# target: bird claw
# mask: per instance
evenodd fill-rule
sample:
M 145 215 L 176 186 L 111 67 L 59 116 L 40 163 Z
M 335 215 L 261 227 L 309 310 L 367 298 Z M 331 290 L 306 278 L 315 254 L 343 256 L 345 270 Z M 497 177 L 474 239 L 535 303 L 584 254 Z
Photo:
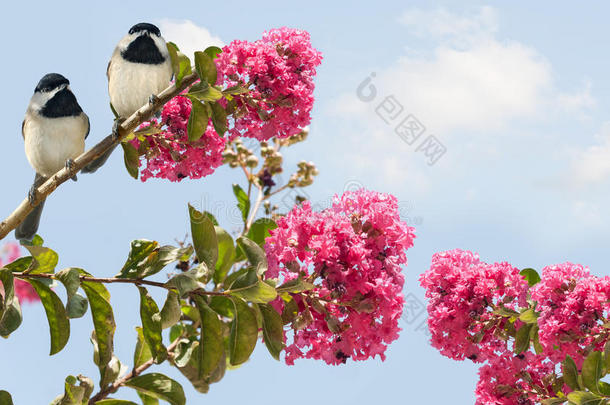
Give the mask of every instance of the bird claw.
M 154 104 L 159 100 L 157 96 L 153 94 L 152 93 L 149 97 L 149 104 Z
M 112 135 L 114 140 L 118 139 L 120 137 L 119 130 L 120 125 L 125 121 L 125 119 L 120 117 L 115 119 L 113 124 L 112 131 Z
M 73 169 L 75 163 L 73 159 L 70 158 L 66 160 L 65 164 L 65 168 L 68 170 L 72 170 L 72 167 Z
M 30 205 L 34 206 L 37 198 L 37 189 L 35 185 L 34 186 L 33 184 L 28 193 L 28 200 L 30 204 Z

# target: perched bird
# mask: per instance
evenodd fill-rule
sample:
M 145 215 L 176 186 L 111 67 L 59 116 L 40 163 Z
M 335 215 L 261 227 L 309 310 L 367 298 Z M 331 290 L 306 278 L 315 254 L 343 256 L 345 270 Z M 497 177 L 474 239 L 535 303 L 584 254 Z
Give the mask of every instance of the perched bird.
M 29 199 L 32 205 L 36 198 L 36 189 L 50 177 L 64 167 L 72 168 L 74 159 L 84 152 L 85 140 L 89 133 L 90 127 L 89 119 L 80 106 L 70 88 L 68 79 L 56 72 L 44 75 L 36 87 L 26 112 L 22 127 L 22 133 L 24 140 L 26 157 L 36 172 L 34 183 L 28 195 Z M 38 229 L 41 214 L 44 204 L 43 199 L 16 229 L 14 234 L 18 240 L 31 240 L 35 235 Z
M 153 102 L 157 94 L 168 87 L 173 73 L 169 54 L 166 43 L 161 34 L 159 28 L 152 24 L 146 23 L 140 23 L 132 26 L 127 35 L 121 39 L 114 51 L 107 68 L 108 86 L 110 101 L 117 114 L 122 118 L 127 118 L 149 101 Z
M 159 93 L 169 86 L 173 73 L 170 56 L 165 41 L 161 35 L 159 28 L 152 24 L 146 23 L 140 23 L 131 27 L 128 33 L 120 40 L 113 53 L 107 67 L 108 88 L 111 106 L 118 115 L 113 127 L 113 136 L 118 137 L 118 125 L 148 102 L 153 103 Z M 83 169 L 86 174 L 94 172 L 105 163 L 114 148 L 113 148 Z

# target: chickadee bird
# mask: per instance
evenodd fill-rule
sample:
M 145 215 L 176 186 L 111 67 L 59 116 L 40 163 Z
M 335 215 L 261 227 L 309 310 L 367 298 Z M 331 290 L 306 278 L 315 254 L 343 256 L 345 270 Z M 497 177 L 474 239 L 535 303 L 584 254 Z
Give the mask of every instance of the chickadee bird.
M 108 87 L 111 104 L 118 117 L 113 126 L 113 136 L 118 137 L 118 125 L 148 102 L 152 103 L 156 100 L 156 95 L 168 87 L 173 73 L 170 56 L 165 41 L 161 35 L 159 28 L 152 24 L 146 23 L 140 23 L 131 27 L 128 33 L 120 40 L 113 53 L 107 67 Z M 112 152 L 113 148 L 83 169 L 83 172 L 92 173 L 104 164 Z
M 51 73 L 42 77 L 35 89 L 26 112 L 22 127 L 22 134 L 24 139 L 26 156 L 29 162 L 36 172 L 34 183 L 28 195 L 31 204 L 36 198 L 36 189 L 58 171 L 64 167 L 72 168 L 74 159 L 84 152 L 85 140 L 89 133 L 90 127 L 89 119 L 78 103 L 76 98 L 70 89 L 68 79 L 58 73 Z M 16 229 L 14 234 L 18 240 L 32 240 L 38 229 L 40 218 L 45 201 L 43 199 Z

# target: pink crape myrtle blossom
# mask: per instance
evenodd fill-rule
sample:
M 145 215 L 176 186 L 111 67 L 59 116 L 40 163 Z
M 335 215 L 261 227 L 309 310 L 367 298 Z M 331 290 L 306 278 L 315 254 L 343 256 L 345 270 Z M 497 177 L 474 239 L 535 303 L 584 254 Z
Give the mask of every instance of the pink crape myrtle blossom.
M 146 138 L 150 145 L 146 158 L 140 161 L 141 181 L 145 181 L 152 177 L 163 178 L 173 181 L 179 181 L 185 178 L 197 179 L 212 174 L 222 163 L 222 153 L 225 147 L 225 139 L 217 134 L 212 125 L 208 126 L 203 136 L 197 142 L 188 142 L 187 126 L 191 109 L 191 101 L 183 96 L 177 96 L 164 105 L 159 123 L 156 119 L 143 126 L 143 129 L 150 125 L 159 125 L 164 128 L 159 134 Z M 131 142 L 137 149 L 140 145 L 140 141 L 136 139 Z
M 160 119 L 154 119 L 142 125 L 139 129 L 154 128 L 153 134 L 145 137 L 150 146 L 140 160 L 141 182 L 153 178 L 161 178 L 179 182 L 185 178 L 198 179 L 211 174 L 223 163 L 222 155 L 226 142 L 237 137 L 250 137 L 263 141 L 272 137 L 285 138 L 299 133 L 310 123 L 316 68 L 321 62 L 321 53 L 311 46 L 310 37 L 305 30 L 282 28 L 265 32 L 262 39 L 254 42 L 234 41 L 225 47 L 215 60 L 218 72 L 217 84 L 225 89 L 237 85 L 245 87 L 250 91 L 245 95 L 233 95 L 234 113 L 229 115 L 227 134 L 219 135 L 215 130 L 211 120 L 202 137 L 196 142 L 188 142 L 187 126 L 192 104 L 184 95 L 177 96 L 163 107 Z M 133 147 L 139 148 L 142 139 L 131 140 Z M 225 109 L 228 105 L 228 100 L 224 98 L 218 101 Z
M 16 279 L 14 279 L 14 285 L 15 293 L 20 302 L 35 302 L 40 300 L 37 294 L 31 285 L 24 281 Z M 19 245 L 15 243 L 8 243 L 0 248 L 0 267 L 16 260 L 21 256 L 21 253 Z
M 555 364 L 551 362 L 544 356 L 535 354 L 531 352 L 526 352 L 521 356 L 515 356 L 514 353 L 507 352 L 489 359 L 489 362 L 479 368 L 479 381 L 475 390 L 476 398 L 475 405 L 535 405 L 545 398 L 536 393 L 535 388 L 542 389 L 549 393 L 553 392 L 551 382 L 554 380 L 547 378 L 555 372 Z
M 603 351 L 608 339 L 608 317 L 610 313 L 610 277 L 596 277 L 591 275 L 588 268 L 578 264 L 568 263 L 543 267 L 540 280 L 530 287 L 517 269 L 505 263 L 491 265 L 480 261 L 476 254 L 459 249 L 433 255 L 431 268 L 419 278 L 429 300 L 428 311 L 432 345 L 444 355 L 457 360 L 468 358 L 475 362 L 483 363 L 479 371 L 480 378 L 476 391 L 477 405 L 502 405 L 535 404 L 556 396 L 559 389 L 564 395 L 572 390 L 561 381 L 562 363 L 569 354 L 580 370 L 586 356 L 594 350 Z M 530 324 L 527 337 L 535 343 L 525 350 L 515 354 L 515 339 L 526 324 L 518 319 L 519 314 L 510 310 L 524 314 L 527 310 Z M 512 326 L 506 323 L 513 319 Z
M 610 311 L 610 277 L 601 278 L 590 275 L 588 268 L 573 263 L 565 263 L 546 267 L 542 271 L 542 281 L 535 285 L 531 291 L 532 299 L 538 302 L 537 310 L 541 313 L 538 319 L 540 341 L 549 357 L 557 361 L 562 361 L 568 353 L 580 367 L 584 358 L 585 350 L 593 345 L 596 350 L 602 350 L 606 339 L 595 339 L 605 335 L 607 331 L 603 320 Z
M 506 350 L 506 343 L 495 332 L 502 329 L 507 321 L 493 313 L 491 307 L 501 304 L 507 308 L 516 310 L 521 306 L 526 306 L 527 291 L 528 285 L 517 269 L 505 262 L 501 263 L 488 264 L 480 261 L 477 254 L 457 249 L 451 251 L 436 253 L 433 257 L 430 269 L 420 276 L 420 283 L 426 290 L 426 296 L 429 300 L 428 307 L 428 324 L 431 335 L 431 344 L 447 357 L 457 360 L 468 358 L 475 362 L 483 362 Z
M 232 138 L 240 136 L 250 137 L 265 141 L 273 137 L 284 138 L 297 134 L 311 122 L 310 112 L 313 106 L 314 78 L 316 74 L 316 68 L 322 61 L 321 53 L 311 46 L 309 33 L 302 30 L 283 27 L 265 32 L 262 39 L 254 42 L 242 41 L 234 41 L 225 47 L 216 60 L 218 70 L 222 75 L 222 84 L 227 87 L 240 84 L 249 87 L 251 102 L 237 97 L 237 110 L 243 112 L 230 124 L 229 133 Z
M 414 230 L 400 219 L 396 197 L 362 189 L 335 197 L 331 207 L 321 212 L 313 212 L 308 201 L 296 207 L 287 215 L 278 220 L 278 226 L 265 241 L 269 268 L 265 277 L 278 278 L 283 282 L 300 277 L 315 281 L 315 289 L 307 294 L 292 293 L 300 314 L 310 313 L 310 322 L 296 328 L 291 344 L 287 342 L 285 362 L 292 365 L 297 358 L 321 359 L 332 365 L 344 363 L 350 358 L 357 361 L 379 355 L 383 361 L 388 344 L 398 338 L 398 323 L 404 304 L 402 292 L 404 277 L 400 268 L 407 263 L 405 251 L 413 245 Z M 280 297 L 272 304 L 279 312 L 283 309 L 284 301 Z

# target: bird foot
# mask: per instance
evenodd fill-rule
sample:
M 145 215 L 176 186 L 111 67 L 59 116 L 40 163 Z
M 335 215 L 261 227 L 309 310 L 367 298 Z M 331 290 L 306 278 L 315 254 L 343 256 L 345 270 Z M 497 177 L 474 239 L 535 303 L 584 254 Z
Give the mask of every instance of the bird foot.
M 114 120 L 114 121 L 112 129 L 112 135 L 114 140 L 118 139 L 120 137 L 119 130 L 120 125 L 125 121 L 125 119 L 120 117 L 119 117 Z
M 32 185 L 28 193 L 28 200 L 30 204 L 30 205 L 34 206 L 37 198 L 37 187 L 34 185 Z
M 149 104 L 154 104 L 159 100 L 157 96 L 153 94 L 152 93 L 149 97 Z

